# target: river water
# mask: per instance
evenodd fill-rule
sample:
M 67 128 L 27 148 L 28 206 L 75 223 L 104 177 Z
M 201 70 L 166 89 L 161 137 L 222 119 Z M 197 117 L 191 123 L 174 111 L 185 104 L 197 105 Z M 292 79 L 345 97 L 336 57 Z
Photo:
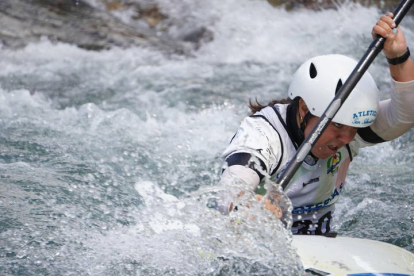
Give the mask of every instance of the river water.
M 206 199 L 216 192 L 221 170 L 220 155 L 234 134 L 242 118 L 248 115 L 247 101 L 256 97 L 264 103 L 274 98 L 285 97 L 290 77 L 300 63 L 315 55 L 333 53 L 346 54 L 358 60 L 370 42 L 370 29 L 381 13 L 377 8 L 348 4 L 322 11 L 300 10 L 288 12 L 281 8 L 272 8 L 266 1 L 230 0 L 225 2 L 214 0 L 205 2 L 187 1 L 180 2 L 158 1 L 160 8 L 170 11 L 171 16 L 185 15 L 169 33 L 178 36 L 184 23 L 208 26 L 215 38 L 204 44 L 190 56 L 173 55 L 146 48 L 113 49 L 99 52 L 83 50 L 73 45 L 51 42 L 47 39 L 18 50 L 0 49 L 0 275 L 299 275 L 302 268 L 300 261 L 290 243 L 291 237 L 282 224 L 253 202 L 248 212 L 239 212 L 226 216 L 205 207 Z M 411 131 L 395 141 L 362 150 L 351 166 L 349 178 L 341 199 L 338 204 L 335 230 L 341 235 L 386 241 L 414 252 L 414 205 L 412 161 L 414 133 Z M 386 98 L 390 85 L 384 58 L 381 54 L 369 69 L 380 89 L 382 98 Z M 414 48 L 414 18 L 408 17 L 402 22 L 410 47 Z M 128 21 L 128 13 L 116 15 Z

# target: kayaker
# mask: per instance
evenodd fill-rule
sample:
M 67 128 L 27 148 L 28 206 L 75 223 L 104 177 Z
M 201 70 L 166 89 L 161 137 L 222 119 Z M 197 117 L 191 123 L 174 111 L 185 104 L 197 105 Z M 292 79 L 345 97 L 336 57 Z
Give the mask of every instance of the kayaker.
M 378 35 L 386 37 L 383 52 L 388 61 L 392 88 L 389 99 L 378 102 L 378 89 L 370 74 L 366 72 L 353 91 L 321 136 L 297 172 L 284 191 L 293 204 L 293 221 L 292 230 L 294 234 L 325 234 L 330 232 L 336 203 L 344 187 L 346 175 L 350 164 L 360 148 L 396 139 L 414 126 L 414 67 L 403 31 L 394 24 L 392 12 L 380 17 L 372 30 L 372 37 Z M 298 148 L 313 128 L 320 117 L 357 64 L 353 59 L 340 55 L 326 55 L 312 58 L 301 65 L 294 75 L 288 90 L 288 99 L 275 100 L 266 105 L 250 101 L 249 106 L 252 114 L 243 120 L 237 132 L 222 155 L 223 160 L 227 163 L 218 185 L 229 186 L 236 180 L 243 184 L 243 188 L 256 191 L 259 201 L 267 191 L 261 184 L 264 178 L 269 178 L 275 181 L 295 154 Z M 237 208 L 235 202 L 241 191 L 220 199 L 214 206 L 223 213 L 228 213 Z M 264 202 L 266 208 L 272 211 L 279 218 L 283 210 L 270 199 Z

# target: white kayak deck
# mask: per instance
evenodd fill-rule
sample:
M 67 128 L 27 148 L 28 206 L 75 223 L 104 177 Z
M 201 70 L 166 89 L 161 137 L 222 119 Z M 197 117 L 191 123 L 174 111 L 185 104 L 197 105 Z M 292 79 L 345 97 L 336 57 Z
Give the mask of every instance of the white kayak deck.
M 297 252 L 301 259 L 306 271 L 305 276 L 320 276 L 331 275 L 340 276 L 344 275 L 361 276 L 410 276 L 414 275 L 414 254 L 404 249 L 387 243 L 372 240 L 344 237 L 339 237 L 333 238 L 321 236 L 299 235 L 293 235 L 293 245 L 297 248 Z

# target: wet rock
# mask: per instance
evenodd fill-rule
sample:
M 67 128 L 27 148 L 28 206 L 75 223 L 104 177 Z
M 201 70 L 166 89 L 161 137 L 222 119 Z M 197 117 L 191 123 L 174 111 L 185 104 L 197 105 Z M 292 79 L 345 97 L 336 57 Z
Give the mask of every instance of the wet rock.
M 203 27 L 196 29 L 186 34 L 181 38 L 183 41 L 192 43 L 194 45 L 195 49 L 198 49 L 203 43 L 207 43 L 213 40 L 214 35 L 211 31 L 204 27 Z
M 377 6 L 383 10 L 387 10 L 393 11 L 398 5 L 400 1 L 396 0 L 298 0 L 294 1 L 284 0 L 267 0 L 271 5 L 277 7 L 281 6 L 285 7 L 285 9 L 289 10 L 293 10 L 302 8 L 315 10 L 330 9 L 335 9 L 342 4 L 348 2 L 356 2 L 362 5 L 367 6 Z
M 154 6 L 148 9 L 142 9 L 140 13 L 141 13 L 143 18 L 148 24 L 151 28 L 154 28 L 165 19 L 167 18 L 166 16 L 159 11 L 158 7 Z
M 109 2 L 107 3 L 106 4 L 106 8 L 108 11 L 119 10 L 124 7 L 123 6 L 121 3 L 117 2 Z
M 182 21 L 175 15 L 170 18 L 167 10 L 161 10 L 153 0 L 89 0 L 48 0 L 0 0 L 0 42 L 3 47 L 16 48 L 23 47 L 30 43 L 39 41 L 42 37 L 46 37 L 53 42 L 61 42 L 73 44 L 89 50 L 101 50 L 113 47 L 127 48 L 133 46 L 149 47 L 168 52 L 190 54 L 194 49 L 198 49 L 201 45 L 214 39 L 214 35 L 208 27 L 201 24 L 186 23 L 184 16 Z M 317 10 L 332 8 L 338 8 L 341 4 L 351 0 L 267 0 L 272 6 L 285 7 L 288 11 L 302 8 Z M 385 11 L 395 9 L 399 2 L 395 0 L 352 0 L 365 5 L 376 5 Z M 119 15 L 124 13 L 129 15 L 129 20 L 123 20 Z M 97 8 L 87 3 L 95 3 Z M 414 15 L 414 8 L 409 12 Z
M 100 10 L 92 7 L 82 0 L 1 0 L 0 3 L 0 42 L 4 47 L 16 48 L 23 47 L 29 43 L 38 41 L 42 37 L 47 37 L 52 41 L 70 43 L 89 50 L 98 50 L 107 49 L 115 46 L 125 48 L 133 46 L 154 47 L 171 52 L 185 52 L 185 48 L 178 43 L 163 40 L 158 37 L 147 30 L 129 26 L 113 16 L 109 12 Z M 116 10 L 122 8 L 122 4 L 117 2 L 111 2 L 106 5 L 108 10 Z M 157 24 L 153 20 L 151 24 Z
M 112 2 L 107 2 L 105 5 L 107 11 L 120 11 L 133 10 L 134 14 L 130 17 L 134 20 L 142 20 L 146 22 L 150 28 L 154 28 L 160 23 L 168 17 L 160 12 L 158 6 L 149 2 L 144 6 L 143 6 L 136 2 L 126 2 L 122 3 L 114 1 Z

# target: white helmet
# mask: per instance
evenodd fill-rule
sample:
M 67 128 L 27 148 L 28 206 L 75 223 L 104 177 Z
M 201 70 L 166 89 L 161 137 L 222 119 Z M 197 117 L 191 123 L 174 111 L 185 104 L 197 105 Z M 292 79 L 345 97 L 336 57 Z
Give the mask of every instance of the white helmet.
M 301 65 L 294 75 L 293 79 L 289 87 L 288 94 L 291 99 L 298 97 L 303 99 L 312 115 L 320 117 L 333 99 L 339 89 L 345 82 L 358 63 L 349 57 L 338 55 L 325 55 L 312 58 Z M 366 72 L 351 93 L 333 119 L 334 122 L 358 128 L 366 127 L 372 124 L 376 118 L 378 107 L 378 89 L 375 82 L 370 74 Z

